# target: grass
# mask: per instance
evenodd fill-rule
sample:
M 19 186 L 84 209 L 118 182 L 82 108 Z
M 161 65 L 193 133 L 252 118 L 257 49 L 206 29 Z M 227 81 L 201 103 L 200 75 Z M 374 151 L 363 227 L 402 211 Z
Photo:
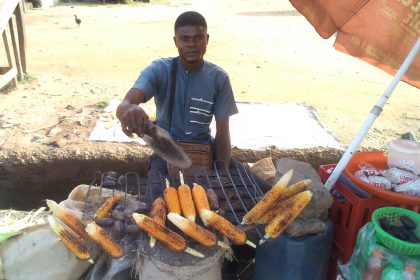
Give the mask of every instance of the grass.
M 106 108 L 109 103 L 109 101 L 107 100 L 102 100 L 96 103 L 96 107 L 99 109 L 103 109 Z
M 27 74 L 24 74 L 23 78 L 19 80 L 19 83 L 24 83 L 22 84 L 28 83 L 32 83 L 36 81 L 37 81 L 36 77 L 31 75 L 32 74 L 25 73 Z
M 26 73 L 26 74 L 22 75 L 24 76 L 20 79 L 18 79 L 18 84 L 29 84 L 34 82 L 37 81 L 36 77 Z M 1 88 L 0 89 L 0 93 L 7 93 L 17 89 L 18 88 L 13 85 L 12 81 L 11 81 Z
M 12 91 L 16 89 L 16 88 L 11 81 L 9 82 L 4 86 L 1 88 L 0 89 L 0 93 L 7 93 Z

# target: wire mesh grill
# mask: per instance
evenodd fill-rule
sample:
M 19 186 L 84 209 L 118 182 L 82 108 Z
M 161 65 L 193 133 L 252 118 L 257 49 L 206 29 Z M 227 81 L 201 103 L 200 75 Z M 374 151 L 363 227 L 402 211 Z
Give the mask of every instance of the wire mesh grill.
M 194 183 L 201 185 L 206 189 L 212 188 L 218 197 L 220 208 L 220 214 L 235 225 L 239 225 L 243 217 L 257 202 L 269 188 L 268 184 L 257 177 L 243 164 L 237 162 L 229 166 L 223 161 L 216 161 L 214 164 L 215 168 L 209 171 L 200 169 L 196 169 L 191 173 L 187 175 L 183 175 L 184 182 L 190 186 Z M 124 191 L 126 198 L 128 194 L 137 196 L 140 201 L 147 203 L 150 207 L 152 203 L 158 196 L 162 196 L 164 190 L 166 186 L 165 179 L 168 179 L 172 186 L 176 186 L 180 185 L 180 180 L 179 176 L 164 176 L 160 172 L 152 170 L 148 172 L 147 177 L 141 177 L 135 172 L 130 172 L 120 175 L 115 184 L 110 184 L 106 177 L 114 174 L 110 171 L 102 173 L 99 170 L 95 175 L 95 179 L 91 182 L 90 186 L 96 184 L 104 188 L 112 189 L 112 191 Z M 249 227 L 248 230 L 253 229 L 262 238 L 261 230 L 257 228 L 253 228 Z M 86 201 L 86 205 L 92 203 L 89 199 L 90 193 L 88 190 L 88 195 Z M 95 207 L 86 207 L 86 214 L 92 214 L 87 211 Z M 125 199 L 125 206 L 127 206 L 127 199 Z

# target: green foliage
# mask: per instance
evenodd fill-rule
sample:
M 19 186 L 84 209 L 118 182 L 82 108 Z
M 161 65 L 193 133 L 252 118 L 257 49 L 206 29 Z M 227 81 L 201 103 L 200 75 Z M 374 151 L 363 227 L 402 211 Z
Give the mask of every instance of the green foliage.
M 9 82 L 4 86 L 1 88 L 0 89 L 0 93 L 7 93 L 16 89 L 16 88 L 11 81 Z
M 30 74 L 27 73 L 22 76 L 24 77 L 20 79 L 19 82 L 24 83 L 31 83 L 37 81 L 36 77 L 35 77 Z
M 42 207 L 37 210 L 29 212 L 22 217 L 20 212 L 13 210 L 0 210 L 0 244 L 10 238 L 16 235 L 21 234 L 24 229 L 28 227 L 34 226 L 40 224 L 44 224 L 45 220 L 43 216 L 45 216 L 45 207 Z
M 96 103 L 96 107 L 99 109 L 103 109 L 106 108 L 109 102 L 106 100 L 102 100 Z

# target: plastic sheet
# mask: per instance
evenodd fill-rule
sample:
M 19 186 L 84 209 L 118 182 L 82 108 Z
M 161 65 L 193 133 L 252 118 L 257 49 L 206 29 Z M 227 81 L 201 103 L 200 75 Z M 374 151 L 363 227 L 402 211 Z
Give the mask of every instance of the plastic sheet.
M 384 247 L 377 241 L 375 232 L 372 223 L 370 222 L 363 226 L 359 231 L 355 249 L 349 262 L 339 266 L 342 277 L 348 280 L 375 279 L 379 280 L 410 279 L 420 279 L 420 259 L 417 257 L 407 257 L 396 253 L 391 250 Z M 375 271 L 372 267 L 375 260 L 378 265 Z

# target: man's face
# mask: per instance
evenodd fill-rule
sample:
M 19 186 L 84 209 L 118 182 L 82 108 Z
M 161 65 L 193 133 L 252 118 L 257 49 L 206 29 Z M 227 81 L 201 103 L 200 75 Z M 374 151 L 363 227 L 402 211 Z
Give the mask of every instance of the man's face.
M 208 36 L 206 28 L 202 26 L 183 26 L 178 28 L 175 32 L 174 41 L 179 53 L 180 57 L 187 63 L 192 64 L 197 63 L 202 61 L 205 54 L 209 36 Z

